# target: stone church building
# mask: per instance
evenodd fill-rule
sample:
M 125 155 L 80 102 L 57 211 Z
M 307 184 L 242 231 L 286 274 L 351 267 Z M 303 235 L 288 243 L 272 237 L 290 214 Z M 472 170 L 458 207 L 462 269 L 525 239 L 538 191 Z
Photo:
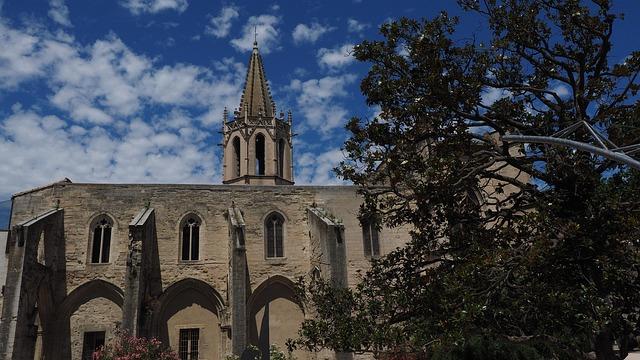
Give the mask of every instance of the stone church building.
M 64 181 L 16 194 L 12 198 L 10 229 L 5 252 L 8 263 L 1 299 L 0 342 L 0 359 L 90 359 L 93 350 L 113 338 L 116 328 L 124 329 L 133 334 L 156 337 L 176 351 L 181 359 L 222 360 L 229 354 L 241 354 L 251 343 L 267 354 L 270 345 L 275 344 L 284 351 L 286 339 L 296 337 L 300 323 L 312 313 L 295 297 L 294 284 L 297 278 L 305 276 L 322 276 L 338 286 L 354 286 L 358 281 L 358 271 L 368 268 L 370 258 L 386 253 L 407 241 L 408 232 L 398 229 L 376 229 L 371 223 L 359 221 L 357 216 L 361 200 L 352 186 L 294 186 L 292 141 L 292 114 L 277 113 L 267 83 L 261 57 L 256 44 L 251 55 L 244 89 L 239 108 L 230 115 L 225 111 L 223 124 L 224 180 L 222 185 L 89 184 Z M 336 354 L 296 352 L 297 359 L 332 359 Z

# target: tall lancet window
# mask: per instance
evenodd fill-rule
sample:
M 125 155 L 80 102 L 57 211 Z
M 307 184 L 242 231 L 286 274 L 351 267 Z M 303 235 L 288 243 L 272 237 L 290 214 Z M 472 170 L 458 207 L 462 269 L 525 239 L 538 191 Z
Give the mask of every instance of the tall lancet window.
M 93 227 L 93 234 L 91 252 L 91 263 L 108 263 L 110 259 L 110 251 L 112 230 L 113 224 L 109 218 L 105 216 L 101 216 L 95 223 Z
M 280 139 L 278 143 L 278 174 L 280 177 L 284 177 L 284 164 L 285 144 L 284 139 Z
M 181 253 L 181 260 L 188 261 L 199 260 L 200 219 L 194 215 L 189 215 L 184 219 L 182 226 Z
M 367 257 L 378 257 L 380 254 L 379 233 L 375 219 L 367 219 L 361 223 L 363 231 L 363 237 L 364 255 Z
M 233 177 L 239 177 L 240 175 L 240 141 L 239 137 L 235 136 L 232 143 L 233 149 L 233 160 L 232 158 L 233 166 Z
M 266 257 L 269 258 L 278 258 L 284 256 L 283 249 L 283 233 L 284 219 L 282 215 L 276 212 L 272 212 L 265 220 L 265 235 Z
M 261 134 L 257 134 L 255 141 L 256 166 L 256 175 L 265 175 L 265 137 Z

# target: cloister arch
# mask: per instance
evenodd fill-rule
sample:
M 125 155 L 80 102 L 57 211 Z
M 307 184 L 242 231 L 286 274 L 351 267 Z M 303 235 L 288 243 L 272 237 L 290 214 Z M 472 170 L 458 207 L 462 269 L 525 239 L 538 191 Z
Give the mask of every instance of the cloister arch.
M 220 329 L 220 324 L 224 311 L 224 303 L 219 293 L 210 285 L 203 281 L 191 278 L 187 278 L 170 285 L 159 298 L 159 304 L 154 313 L 151 326 L 152 334 L 160 339 L 163 343 L 168 344 L 175 350 L 179 351 L 177 340 L 181 329 L 199 329 L 200 333 L 199 338 L 199 347 L 203 358 L 212 359 L 220 359 L 223 352 L 225 340 Z
M 104 280 L 96 279 L 85 283 L 76 288 L 67 295 L 58 308 L 51 333 L 53 342 L 49 345 L 45 351 L 45 358 L 57 358 L 72 359 L 71 332 L 71 325 L 70 323 L 71 315 L 83 305 L 93 300 L 102 298 L 108 300 L 121 309 L 124 303 L 124 292 L 117 286 Z
M 249 296 L 247 307 L 248 311 L 249 342 L 257 347 L 262 351 L 263 359 L 268 359 L 269 345 L 276 344 L 281 351 L 286 351 L 286 339 L 297 337 L 297 332 L 305 316 L 304 306 L 299 300 L 295 291 L 295 284 L 288 277 L 277 275 L 269 278 L 260 284 Z M 308 357 L 306 352 L 299 351 L 294 354 L 295 358 L 304 359 Z

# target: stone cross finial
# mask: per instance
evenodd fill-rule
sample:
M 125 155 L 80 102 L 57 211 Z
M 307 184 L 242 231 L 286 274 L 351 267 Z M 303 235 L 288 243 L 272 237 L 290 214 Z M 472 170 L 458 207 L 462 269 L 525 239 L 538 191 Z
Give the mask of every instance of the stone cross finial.
M 257 40 L 257 25 L 254 25 L 254 44 L 253 44 L 255 49 L 257 49 L 258 45 Z

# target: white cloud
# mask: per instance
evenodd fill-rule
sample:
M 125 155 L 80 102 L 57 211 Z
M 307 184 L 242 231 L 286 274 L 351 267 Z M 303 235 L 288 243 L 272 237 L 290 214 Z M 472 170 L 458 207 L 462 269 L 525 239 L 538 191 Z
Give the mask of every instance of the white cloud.
M 347 21 L 347 28 L 349 32 L 357 33 L 361 33 L 362 32 L 366 29 L 370 27 L 370 24 L 359 22 L 358 20 L 351 18 L 350 17 Z
M 352 54 L 354 46 L 353 44 L 346 44 L 336 48 L 332 49 L 322 48 L 318 50 L 317 55 L 318 64 L 323 68 L 327 68 L 331 70 L 335 70 L 339 68 L 343 67 L 349 64 L 355 60 Z
M 294 43 L 298 44 L 306 42 L 310 43 L 314 43 L 324 34 L 335 29 L 328 26 L 324 26 L 315 22 L 310 25 L 302 24 L 298 24 L 294 29 L 292 36 Z
M 211 183 L 219 180 L 218 162 L 212 142 L 212 125 L 221 121 L 223 108 L 238 102 L 246 70 L 245 65 L 228 58 L 216 62 L 209 68 L 188 64 L 158 65 L 156 60 L 134 52 L 113 34 L 90 44 L 79 44 L 65 32 L 50 33 L 37 27 L 31 30 L 13 29 L 0 21 L 0 89 L 7 94 L 26 83 L 38 81 L 44 88 L 39 95 L 50 104 L 40 102 L 26 109 L 17 104 L 0 116 L 0 172 L 7 176 L 0 177 L 0 196 L 44 184 L 63 177 L 69 177 L 76 181 L 99 182 L 184 182 Z
M 257 39 L 261 52 L 266 54 L 278 49 L 279 37 L 279 31 L 277 27 L 280 22 L 280 18 L 276 16 L 263 14 L 258 16 L 253 16 L 249 18 L 247 24 L 243 27 L 242 36 L 238 38 L 231 40 L 231 45 L 239 51 L 248 51 L 252 50 L 254 41 L 254 31 L 257 32 Z
M 326 135 L 332 130 L 345 124 L 348 114 L 347 109 L 336 100 L 349 96 L 345 86 L 352 84 L 356 80 L 356 76 L 352 74 L 346 74 L 339 76 L 329 76 L 319 79 L 311 79 L 306 81 L 294 80 L 289 84 L 289 89 L 300 94 L 296 99 L 299 111 L 301 111 L 305 121 L 301 126 L 299 130 L 304 131 L 306 127 L 316 130 Z
M 50 8 L 48 14 L 49 17 L 57 23 L 63 26 L 69 27 L 73 26 L 72 25 L 69 18 L 69 10 L 67 6 L 63 0 L 50 0 L 49 4 Z
M 558 82 L 553 86 L 549 89 L 549 90 L 553 92 L 557 95 L 562 99 L 565 99 L 571 95 L 571 91 L 569 87 L 562 83 Z M 550 94 L 546 97 L 550 99 L 553 98 Z
M 132 14 L 137 15 L 144 13 L 157 13 L 166 10 L 174 10 L 181 13 L 181 12 L 185 11 L 188 6 L 187 0 L 122 0 L 120 3 L 123 7 L 127 8 Z
M 211 147 L 206 145 L 202 136 L 198 137 L 198 133 L 205 133 L 185 122 L 179 129 L 152 126 L 136 118 L 126 125 L 120 133 L 114 135 L 112 130 L 104 127 L 69 125 L 61 119 L 51 115 L 43 116 L 32 110 L 23 110 L 19 107 L 14 107 L 13 112 L 0 122 L 0 151 L 3 155 L 0 170 L 4 175 L 0 179 L 0 188 L 5 195 L 48 183 L 66 176 L 77 182 L 138 182 L 209 183 L 219 178 L 218 163 Z
M 296 162 L 296 167 L 295 180 L 297 184 L 341 185 L 346 183 L 336 178 L 333 169 L 339 165 L 340 161 L 344 160 L 344 155 L 340 149 L 334 148 L 319 154 L 311 152 L 305 152 L 298 155 Z
M 0 88 L 13 88 L 22 82 L 30 79 L 43 73 L 44 69 L 49 63 L 57 58 L 57 54 L 47 47 L 48 43 L 44 43 L 37 37 L 28 33 L 15 30 L 6 26 L 0 21 Z M 61 43 L 57 50 L 66 47 Z
M 511 92 L 507 90 L 490 87 L 487 87 L 481 94 L 481 103 L 486 106 L 490 106 L 497 101 L 503 98 L 507 98 L 512 96 Z
M 210 124 L 219 121 L 224 106 L 236 102 L 244 80 L 245 66 L 230 59 L 214 63 L 214 69 L 185 64 L 157 67 L 155 61 L 143 55 L 135 54 L 115 34 L 97 41 L 90 47 L 64 41 L 45 33 L 35 35 L 0 25 L 0 88 L 12 89 L 23 82 L 39 78 L 46 80 L 51 92 L 48 98 L 52 105 L 67 112 L 74 121 L 101 124 L 109 123 L 117 119 L 137 115 L 146 107 L 155 105 L 172 106 L 193 106 L 208 114 L 218 114 L 217 118 L 211 115 L 200 118 Z
M 213 36 L 217 38 L 223 38 L 228 35 L 232 25 L 232 21 L 236 19 L 239 15 L 238 9 L 234 6 L 224 6 L 221 10 L 218 16 L 212 17 L 208 25 L 206 26 L 205 33 Z

